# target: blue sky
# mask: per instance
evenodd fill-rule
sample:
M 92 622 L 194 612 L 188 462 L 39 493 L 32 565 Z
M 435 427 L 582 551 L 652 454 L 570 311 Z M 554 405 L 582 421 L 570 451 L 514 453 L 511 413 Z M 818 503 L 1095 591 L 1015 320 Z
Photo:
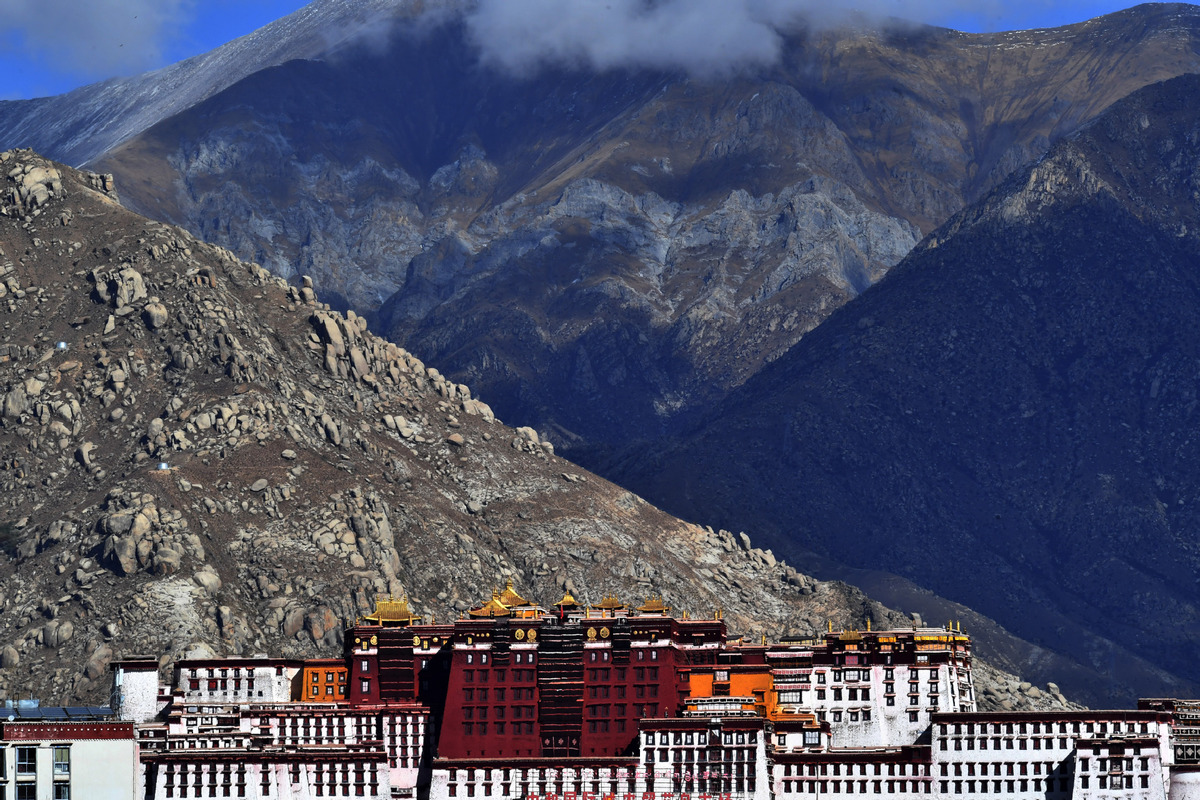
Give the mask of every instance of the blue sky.
M 152 69 L 201 53 L 248 33 L 305 5 L 304 0 L 0 0 L 0 101 L 58 94 L 91 82 Z M 1133 5 L 1129 2 L 1026 0 L 1022 2 L 947 0 L 877 0 L 873 4 L 900 16 L 969 31 L 1048 27 L 1076 22 Z M 565 3 L 585 0 L 560 0 Z

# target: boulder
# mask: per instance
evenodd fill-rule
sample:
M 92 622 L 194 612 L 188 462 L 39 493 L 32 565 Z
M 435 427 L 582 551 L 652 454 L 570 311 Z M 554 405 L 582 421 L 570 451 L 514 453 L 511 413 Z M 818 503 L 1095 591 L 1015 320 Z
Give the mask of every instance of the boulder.
M 97 680 L 105 674 L 113 657 L 113 650 L 107 644 L 101 644 L 94 650 L 86 664 L 83 671 L 85 676 L 90 680 Z
M 115 277 L 116 286 L 115 299 L 118 308 L 131 305 L 147 298 L 145 283 L 142 275 L 136 270 L 130 267 L 121 270 Z
M 206 568 L 199 571 L 193 576 L 193 580 L 210 595 L 214 595 L 222 588 L 222 581 L 215 571 L 210 568 Z
M 138 568 L 136 541 L 130 537 L 124 536 L 110 535 L 105 543 L 103 555 L 105 561 L 116 571 L 123 575 L 133 575 Z
M 17 650 L 11 645 L 6 645 L 0 652 L 0 668 L 7 669 L 14 669 L 20 664 L 20 656 Z
M 146 305 L 142 313 L 143 319 L 148 328 L 153 329 L 158 329 L 163 327 L 167 324 L 169 317 L 167 307 L 160 302 L 153 302 Z
M 293 637 L 303 629 L 305 621 L 305 615 L 302 609 L 296 608 L 286 614 L 283 621 L 283 634 L 287 637 Z
M 324 314 L 315 314 L 312 320 L 318 334 L 326 344 L 330 346 L 334 355 L 340 358 L 346 354 L 345 342 L 340 327 L 334 318 Z
M 28 397 L 23 386 L 18 386 L 4 395 L 2 411 L 4 417 L 11 418 L 16 418 L 27 411 L 29 407 Z

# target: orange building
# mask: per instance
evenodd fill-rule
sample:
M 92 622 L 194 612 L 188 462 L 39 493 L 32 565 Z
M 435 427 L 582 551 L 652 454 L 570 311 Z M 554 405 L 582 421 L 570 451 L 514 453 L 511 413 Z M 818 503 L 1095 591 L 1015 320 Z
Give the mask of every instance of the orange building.
M 770 668 L 766 665 L 721 664 L 709 667 L 692 667 L 689 677 L 689 697 L 693 700 L 709 700 L 713 698 L 729 698 L 731 705 L 739 706 L 742 710 L 773 719 L 775 696 Z M 689 707 L 694 704 L 688 701 Z
M 305 661 L 302 672 L 301 693 L 300 700 L 305 702 L 326 703 L 345 702 L 347 698 L 347 669 L 345 659 L 313 659 Z

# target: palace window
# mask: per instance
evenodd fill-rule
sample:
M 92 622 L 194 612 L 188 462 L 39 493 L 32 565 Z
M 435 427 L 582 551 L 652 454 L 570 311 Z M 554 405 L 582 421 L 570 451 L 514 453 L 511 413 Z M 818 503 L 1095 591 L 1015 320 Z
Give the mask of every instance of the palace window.
M 36 775 L 36 747 L 18 747 L 16 754 L 16 773 L 18 776 L 25 775 Z
M 55 776 L 66 776 L 70 774 L 70 750 L 69 746 L 63 745 L 56 745 L 53 749 L 53 771 Z

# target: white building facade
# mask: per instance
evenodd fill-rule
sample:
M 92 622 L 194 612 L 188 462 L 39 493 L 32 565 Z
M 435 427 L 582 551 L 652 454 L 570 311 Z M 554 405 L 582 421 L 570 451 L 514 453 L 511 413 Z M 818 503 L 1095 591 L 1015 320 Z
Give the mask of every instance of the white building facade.
M 23 721 L 0 722 L 0 798 L 10 800 L 129 800 L 137 796 L 137 752 L 133 724 L 96 721 Z

